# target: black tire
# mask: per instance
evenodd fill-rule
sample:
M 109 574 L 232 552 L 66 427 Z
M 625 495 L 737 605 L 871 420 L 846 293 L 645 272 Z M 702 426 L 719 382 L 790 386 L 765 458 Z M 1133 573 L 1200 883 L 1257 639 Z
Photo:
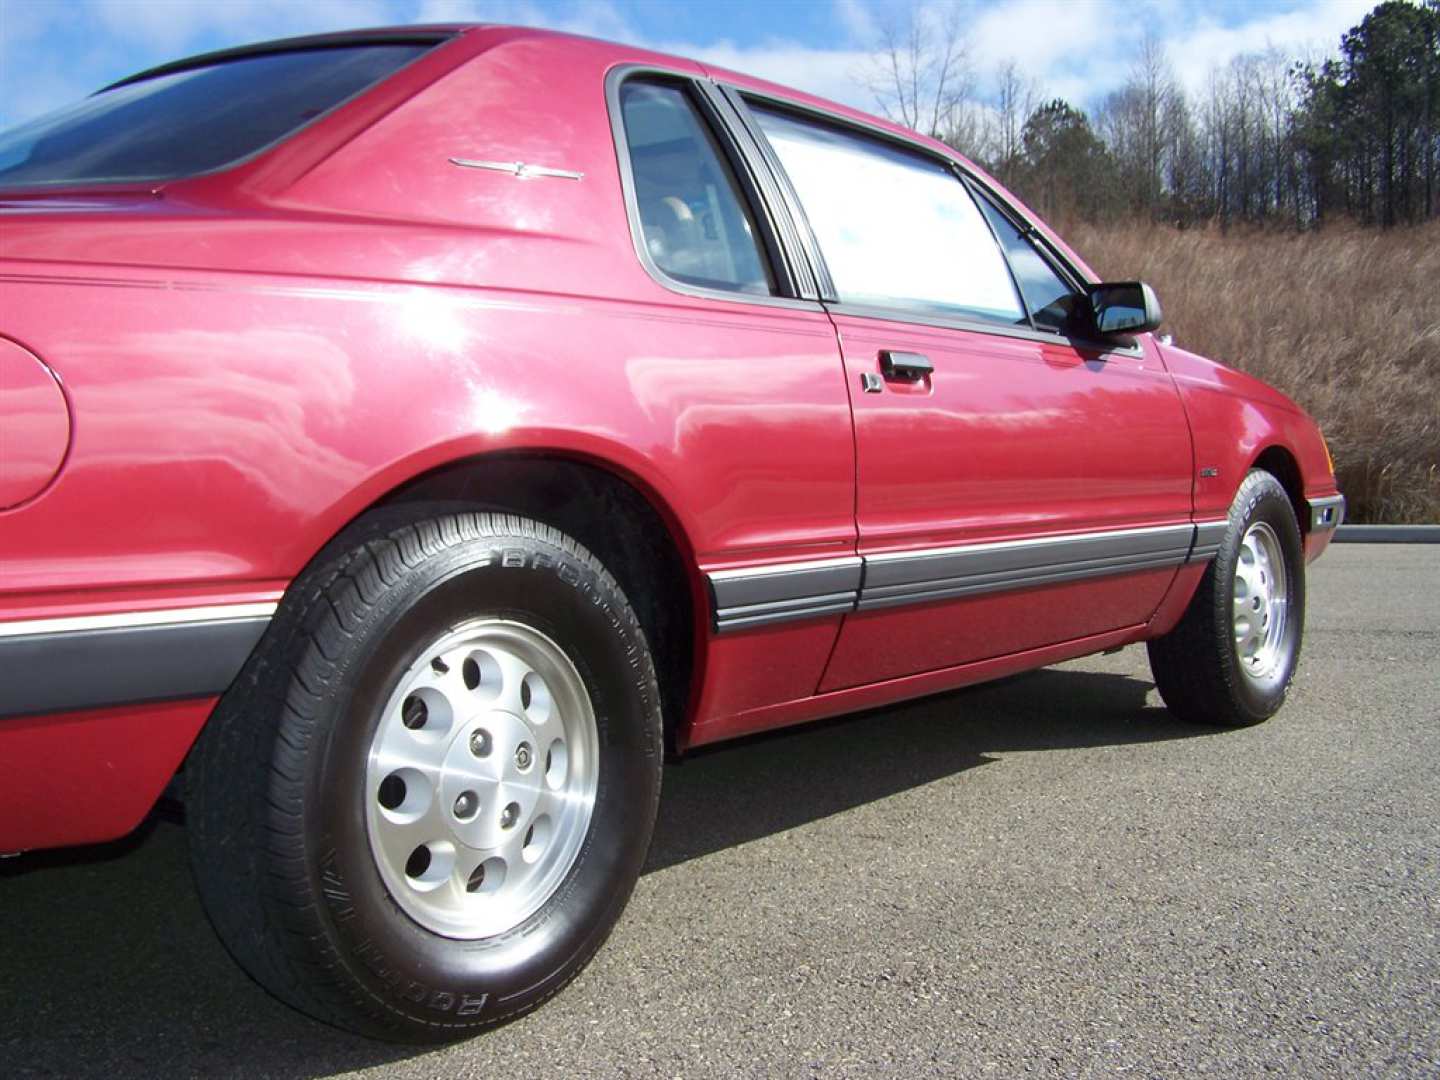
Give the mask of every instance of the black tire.
M 646 856 L 658 801 L 663 746 L 659 691 L 646 641 L 626 596 L 599 562 L 569 537 L 540 523 L 504 515 L 436 511 L 373 515 L 329 546 L 293 586 L 261 645 L 202 733 L 187 765 L 189 847 L 200 896 L 221 938 L 242 967 L 275 996 L 314 1017 L 368 1036 L 400 1042 L 440 1042 L 462 1038 L 533 1009 L 568 983 L 598 950 L 624 908 Z M 544 905 L 507 932 L 469 941 L 435 934 L 407 915 L 387 891 L 368 841 L 361 770 L 391 687 L 435 634 L 474 618 L 493 617 L 525 623 L 564 649 L 588 693 L 598 737 L 598 775 L 593 812 L 574 863 Z
M 1301 649 L 1305 609 L 1305 568 L 1302 539 L 1291 501 L 1277 478 L 1262 470 L 1251 470 L 1242 483 L 1230 509 L 1226 532 L 1219 550 L 1178 625 L 1170 633 L 1148 642 L 1149 663 L 1160 694 L 1171 713 L 1188 722 L 1247 727 L 1270 718 L 1281 708 L 1294 675 Z M 1273 665 L 1268 665 L 1261 676 L 1250 674 L 1237 649 L 1234 626 L 1236 565 L 1240 562 L 1242 539 L 1255 523 L 1263 523 L 1277 541 L 1284 566 L 1288 596 L 1286 632 Z

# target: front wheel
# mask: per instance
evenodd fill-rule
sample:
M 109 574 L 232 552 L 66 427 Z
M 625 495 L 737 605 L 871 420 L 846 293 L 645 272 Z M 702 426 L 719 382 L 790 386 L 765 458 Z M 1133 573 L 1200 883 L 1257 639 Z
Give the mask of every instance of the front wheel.
M 227 947 L 246 970 L 277 997 L 320 1019 L 378 1038 L 418 1043 L 461 1038 L 533 1008 L 564 986 L 598 949 L 624 907 L 645 858 L 658 800 L 662 747 L 658 688 L 644 635 L 616 580 L 575 541 L 539 523 L 504 515 L 452 514 L 381 516 L 347 533 L 295 584 L 266 638 L 207 726 L 187 766 L 192 861 L 203 902 Z
M 1171 632 L 1148 643 L 1149 658 L 1157 687 L 1169 710 L 1184 720 L 1237 726 L 1258 723 L 1275 714 L 1284 702 L 1300 654 L 1305 608 L 1304 558 L 1300 530 L 1286 491 L 1272 474 L 1252 469 L 1241 486 L 1230 509 L 1227 531 L 1217 554 L 1178 625 Z

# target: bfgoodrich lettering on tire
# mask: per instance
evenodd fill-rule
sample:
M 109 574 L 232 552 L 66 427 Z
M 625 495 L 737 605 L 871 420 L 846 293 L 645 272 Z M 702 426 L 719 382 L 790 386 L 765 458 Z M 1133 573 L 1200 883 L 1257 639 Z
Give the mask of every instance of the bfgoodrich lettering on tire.
M 269 991 L 314 1016 L 373 1037 L 422 1042 L 459 1038 L 529 1010 L 566 985 L 602 944 L 632 891 L 648 847 L 659 791 L 662 725 L 654 669 L 636 616 L 611 575 L 573 539 L 536 522 L 504 515 L 416 512 L 378 514 L 340 537 L 294 585 L 266 639 L 201 736 L 188 768 L 192 863 L 206 909 L 235 958 Z
M 1284 702 L 1300 653 L 1305 607 L 1304 559 L 1301 536 L 1292 506 L 1282 484 L 1267 471 L 1251 470 L 1232 503 L 1225 539 L 1179 624 L 1170 633 L 1148 642 L 1149 658 L 1158 689 L 1168 708 L 1180 718 L 1196 722 L 1238 725 L 1256 724 L 1275 714 Z

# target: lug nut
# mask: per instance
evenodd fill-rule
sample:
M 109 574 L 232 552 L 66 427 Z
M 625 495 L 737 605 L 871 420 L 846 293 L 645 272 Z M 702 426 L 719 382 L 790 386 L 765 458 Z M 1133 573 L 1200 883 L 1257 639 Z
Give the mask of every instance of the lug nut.
M 469 744 L 472 755 L 479 757 L 487 757 L 491 751 L 491 738 L 488 732 L 483 729 L 478 729 L 470 734 Z
M 473 816 L 478 808 L 478 798 L 474 792 L 466 791 L 457 796 L 454 806 L 454 813 L 457 818 L 467 819 Z
M 518 804 L 513 802 L 506 805 L 502 811 L 500 817 L 500 824 L 502 828 L 507 829 L 513 827 L 518 819 L 519 813 L 519 808 Z
M 529 744 L 522 742 L 517 747 L 515 753 L 515 760 L 517 768 L 522 771 L 528 770 L 532 763 L 533 759 L 533 753 Z

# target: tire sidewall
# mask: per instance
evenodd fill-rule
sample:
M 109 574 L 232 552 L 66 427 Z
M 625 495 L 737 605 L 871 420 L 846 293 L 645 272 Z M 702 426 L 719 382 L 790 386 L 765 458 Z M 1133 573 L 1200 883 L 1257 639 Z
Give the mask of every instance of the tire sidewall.
M 1303 543 L 1292 505 L 1283 487 L 1271 474 L 1257 470 L 1248 476 L 1231 509 L 1226 537 L 1215 563 L 1216 635 L 1225 667 L 1226 682 L 1230 685 L 1236 704 L 1254 723 L 1272 716 L 1282 706 L 1295 672 L 1302 644 L 1305 610 L 1305 585 Z M 1234 638 L 1234 578 L 1242 541 L 1248 529 L 1257 522 L 1266 522 L 1278 537 L 1285 564 L 1288 593 L 1289 647 L 1278 668 L 1264 680 L 1256 680 L 1243 670 Z
M 334 665 L 332 692 L 318 724 L 318 753 L 308 755 L 304 792 L 308 860 L 337 959 L 350 973 L 361 993 L 358 1003 L 411 1029 L 452 1035 L 455 1028 L 488 1025 L 532 1007 L 565 984 L 598 948 L 620 913 L 644 862 L 658 791 L 661 744 L 657 691 L 641 633 L 613 582 L 561 547 L 528 537 L 475 540 L 432 555 L 387 590 Z M 368 755 L 385 704 L 402 675 L 430 643 L 449 629 L 479 618 L 499 618 L 528 624 L 556 642 L 574 664 L 591 699 L 597 730 L 599 776 L 591 821 L 575 863 L 545 905 L 518 926 L 492 938 L 465 941 L 436 935 L 411 919 L 391 898 L 371 855 L 363 796 Z

